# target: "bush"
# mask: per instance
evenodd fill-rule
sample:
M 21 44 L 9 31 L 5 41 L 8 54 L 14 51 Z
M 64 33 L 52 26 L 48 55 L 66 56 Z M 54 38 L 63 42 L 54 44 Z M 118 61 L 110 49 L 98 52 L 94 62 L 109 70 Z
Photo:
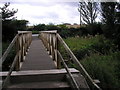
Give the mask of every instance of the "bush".
M 103 32 L 101 28 L 101 23 L 93 23 L 95 24 L 91 24 L 86 27 L 88 31 L 88 33 L 94 36 L 97 34 L 103 34 Z
M 32 34 L 39 34 L 39 31 L 32 31 Z
M 112 53 L 109 55 L 102 55 L 94 54 L 89 57 L 87 57 L 81 61 L 81 62 L 87 71 L 92 77 L 92 78 L 97 79 L 99 79 L 101 83 L 100 84 L 101 87 L 106 89 L 107 88 L 120 88 L 120 76 L 119 69 L 120 71 L 119 67 L 120 68 L 119 64 L 120 66 L 119 58 L 120 60 L 120 52 L 114 52 L 116 53 Z
M 119 62 L 120 56 L 120 52 L 118 50 L 117 46 L 111 41 L 107 39 L 102 35 L 96 35 L 93 37 L 94 36 L 90 36 L 83 38 L 84 37 L 79 38 L 77 37 L 73 37 L 65 39 L 65 41 L 73 52 L 83 65 L 86 69 L 90 75 L 93 79 L 99 79 L 101 81 L 100 86 L 101 87 L 106 89 L 107 88 L 120 88 L 120 71 L 119 73 L 120 67 L 120 60 Z M 73 64 L 72 66 L 74 66 Z
M 80 37 L 70 37 L 66 39 L 65 40 L 65 41 L 71 49 L 76 56 L 77 58 L 81 59 L 85 57 L 86 56 L 88 56 L 92 53 L 106 54 L 110 54 L 108 53 L 118 51 L 118 49 L 116 45 L 111 41 L 106 39 L 103 35 L 95 35 L 97 36 L 92 37 L 94 36 L 88 36 L 83 38 L 83 37 L 78 38 Z
M 80 37 L 81 38 L 77 37 L 70 37 L 66 39 L 65 40 L 65 41 L 76 56 L 77 58 L 81 59 L 85 57 L 86 56 L 90 56 L 88 55 L 96 50 L 97 49 L 93 47 L 97 45 L 95 44 L 99 42 L 100 35 L 99 37 L 99 35 L 95 37 L 91 36 L 85 37 L 86 38 Z
M 98 36 L 97 41 L 93 42 L 93 45 L 92 43 L 91 48 L 98 52 L 102 54 L 109 54 L 109 52 L 113 52 L 117 51 L 117 49 L 116 45 L 113 43 L 114 42 L 107 39 L 102 35 L 100 36 Z

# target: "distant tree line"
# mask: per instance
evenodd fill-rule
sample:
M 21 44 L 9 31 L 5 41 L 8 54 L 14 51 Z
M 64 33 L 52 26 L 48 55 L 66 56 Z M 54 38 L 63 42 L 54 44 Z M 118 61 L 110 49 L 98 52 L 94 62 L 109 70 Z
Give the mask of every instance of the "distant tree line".
M 51 24 L 47 25 L 43 24 L 34 25 L 32 28 L 28 28 L 27 25 L 28 21 L 26 20 L 17 20 L 15 16 L 18 10 L 13 10 L 15 9 L 9 10 L 8 8 L 10 4 L 11 3 L 5 3 L 3 7 L 0 7 L 1 11 L 2 19 L 2 26 L 3 32 L 2 30 L 3 41 L 12 40 L 15 35 L 19 29 L 20 30 L 38 31 L 51 30 L 58 30 L 58 32 L 61 36 L 65 38 L 73 36 L 85 36 L 90 34 L 91 35 L 102 34 L 107 38 L 113 41 L 114 41 L 115 44 L 118 45 L 118 46 L 120 50 L 120 42 L 119 44 L 120 38 L 120 3 L 116 2 L 103 2 L 97 3 L 99 2 L 94 2 L 90 1 L 92 2 L 79 2 L 78 12 L 79 10 L 81 17 L 81 22 L 87 25 L 83 26 L 81 24 L 80 28 L 67 28 L 65 24 L 57 25 Z M 100 22 L 96 22 L 96 18 L 98 18 L 102 21 Z M 100 17 L 97 16 L 99 15 Z

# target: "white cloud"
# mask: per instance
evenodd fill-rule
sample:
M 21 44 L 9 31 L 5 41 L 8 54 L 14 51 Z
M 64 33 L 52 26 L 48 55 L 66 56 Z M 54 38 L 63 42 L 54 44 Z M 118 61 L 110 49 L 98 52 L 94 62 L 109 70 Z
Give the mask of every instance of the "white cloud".
M 25 19 L 29 21 L 31 25 L 36 24 L 43 23 L 47 24 L 51 22 L 57 24 L 59 24 L 63 22 L 65 23 L 69 23 L 73 24 L 74 23 L 78 23 L 79 25 L 79 13 L 77 9 L 78 8 L 78 4 L 79 0 L 1 0 L 0 3 L 0 8 L 5 2 L 9 2 L 11 3 L 10 8 L 18 9 L 18 11 L 15 15 L 17 16 L 17 19 Z M 95 0 L 98 1 L 103 1 L 101 0 Z M 99 21 L 99 19 L 96 20 Z M 120 0 L 116 0 L 118 1 Z
M 63 22 L 66 23 L 66 22 L 69 23 L 79 23 L 79 12 L 77 11 L 78 5 L 78 3 L 63 2 L 57 3 L 59 2 L 49 2 L 49 3 L 45 1 L 49 1 L 47 0 L 39 0 L 39 3 L 38 0 L 34 0 L 34 3 L 33 0 L 29 0 L 29 3 L 28 0 L 10 0 L 8 1 L 12 1 L 11 2 L 10 8 L 18 9 L 18 12 L 16 13 L 17 19 L 25 19 L 29 21 L 31 25 L 36 24 L 43 23 L 47 24 L 51 22 L 57 24 L 59 24 Z M 4 2 L 7 2 L 8 0 L 4 0 Z

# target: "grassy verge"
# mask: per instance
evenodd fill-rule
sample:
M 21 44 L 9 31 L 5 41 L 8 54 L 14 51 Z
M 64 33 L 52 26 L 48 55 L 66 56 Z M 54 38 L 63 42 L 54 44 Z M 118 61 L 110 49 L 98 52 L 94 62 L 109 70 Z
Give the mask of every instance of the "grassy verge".
M 103 88 L 120 88 L 120 72 L 119 74 L 120 66 L 120 60 L 119 62 L 120 57 L 120 53 L 117 49 L 117 47 L 111 42 L 113 41 L 107 40 L 104 36 L 100 35 L 98 35 L 94 37 L 78 38 L 80 37 L 73 37 L 65 39 L 65 41 L 76 56 L 80 61 L 91 76 L 91 77 L 95 79 L 99 79 L 101 81 L 100 86 Z
M 92 54 L 91 56 L 84 58 L 81 62 L 85 68 L 92 77 L 92 78 L 97 79 L 99 79 L 101 81 L 100 86 L 103 88 L 120 88 L 120 78 L 119 80 L 120 76 L 120 72 L 119 74 L 120 66 L 120 60 L 119 62 L 120 56 L 120 52 L 114 52 L 116 53 L 112 53 L 108 55 L 106 55 Z
M 79 37 L 71 37 L 63 40 L 65 40 L 65 41 L 76 56 L 77 58 L 81 59 L 85 57 L 86 56 L 90 56 L 91 53 L 96 53 L 105 54 L 109 54 L 109 52 L 114 52 L 118 49 L 117 48 L 112 42 L 112 41 L 106 39 L 104 36 L 100 35 L 96 35 L 95 37 L 85 37 L 87 38 Z

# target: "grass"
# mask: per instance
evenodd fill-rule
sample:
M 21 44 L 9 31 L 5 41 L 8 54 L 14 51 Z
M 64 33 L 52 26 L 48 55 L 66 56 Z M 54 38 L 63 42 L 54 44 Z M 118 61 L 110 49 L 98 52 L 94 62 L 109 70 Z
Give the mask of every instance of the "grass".
M 111 42 L 113 41 L 108 40 L 103 36 L 102 35 L 98 35 L 94 37 L 85 37 L 87 38 L 79 37 L 70 37 L 66 39 L 64 39 L 67 44 L 73 52 L 83 65 L 92 78 L 97 79 L 99 79 L 101 81 L 100 86 L 101 87 L 105 89 L 108 88 L 120 88 L 120 71 L 119 73 L 120 67 L 120 53 L 117 49 L 117 47 Z
M 97 52 L 97 53 L 104 54 L 109 54 L 109 52 L 113 52 L 117 50 L 117 47 L 111 42 L 113 41 L 108 40 L 102 35 L 97 35 L 94 37 L 85 37 L 87 38 L 79 37 L 70 37 L 66 39 L 64 39 L 65 41 L 76 56 L 77 58 L 81 59 L 85 57 L 85 56 L 89 56 L 91 52 L 92 53 Z

